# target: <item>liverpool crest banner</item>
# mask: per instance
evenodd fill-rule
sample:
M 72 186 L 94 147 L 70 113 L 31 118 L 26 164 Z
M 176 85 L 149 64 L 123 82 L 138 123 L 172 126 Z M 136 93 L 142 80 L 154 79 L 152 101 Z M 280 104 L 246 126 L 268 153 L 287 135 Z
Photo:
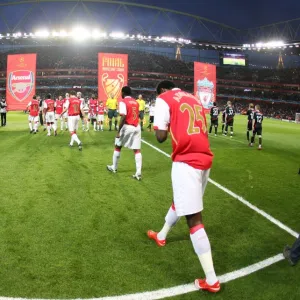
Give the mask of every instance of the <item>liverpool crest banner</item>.
M 216 67 L 215 65 L 197 62 L 194 62 L 194 93 L 200 100 L 204 108 L 206 113 L 208 113 L 216 100 Z
M 7 72 L 6 95 L 6 99 L 8 107 L 8 110 L 24 110 L 27 106 L 28 102 L 32 100 L 33 95 L 35 94 L 36 84 L 36 54 L 18 54 L 14 55 L 8 55 L 7 64 Z
M 127 85 L 128 79 L 128 54 L 117 54 L 103 53 L 99 53 L 98 56 L 98 98 L 104 102 L 109 98 L 115 98 L 119 100 L 121 99 L 121 89 Z

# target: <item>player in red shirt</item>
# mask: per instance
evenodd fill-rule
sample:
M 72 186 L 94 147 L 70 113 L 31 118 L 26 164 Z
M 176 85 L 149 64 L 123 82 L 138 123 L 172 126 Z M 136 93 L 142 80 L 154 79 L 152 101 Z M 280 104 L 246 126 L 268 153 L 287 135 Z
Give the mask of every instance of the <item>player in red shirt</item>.
M 62 117 L 64 121 L 64 124 L 67 131 L 68 129 L 68 116 L 66 111 L 62 116 Z M 63 100 L 63 109 L 66 107 L 64 106 L 66 102 L 69 98 L 69 93 L 67 93 L 66 92 L 65 97 Z
M 98 117 L 97 121 L 98 121 L 97 129 L 99 132 L 100 128 L 102 132 L 103 130 L 104 116 L 105 110 L 104 106 L 103 101 L 99 101 L 98 112 Z
M 52 98 L 51 100 L 51 94 L 49 94 L 48 93 L 47 98 L 44 102 L 44 112 L 45 118 L 47 125 L 48 136 L 51 136 L 51 129 L 53 128 L 55 137 L 57 134 L 57 130 L 55 122 L 55 102 Z
M 133 150 L 135 154 L 136 169 L 136 173 L 132 177 L 137 180 L 141 180 L 142 161 L 141 146 L 141 128 L 139 124 L 139 104 L 135 99 L 131 97 L 132 92 L 130 87 L 126 86 L 122 88 L 122 96 L 123 100 L 119 104 L 119 112 L 121 117 L 119 123 L 118 133 L 115 140 L 115 150 L 113 154 L 113 164 L 107 166 L 107 170 L 111 172 L 115 173 L 117 172 L 119 157 L 120 159 L 120 153 L 123 146 Z
M 61 131 L 63 131 L 64 121 L 63 116 L 61 116 L 61 115 L 63 111 L 64 105 L 64 101 L 62 96 L 58 96 L 60 97 L 56 100 L 56 106 L 55 117 L 56 127 L 58 127 L 58 120 L 60 120 L 60 127 Z
M 212 257 L 210 243 L 204 228 L 202 220 L 203 200 L 203 196 L 208 180 L 213 157 L 209 144 L 204 110 L 200 101 L 193 95 L 176 88 L 172 82 L 168 81 L 162 81 L 157 88 L 158 97 L 156 101 L 156 107 L 154 121 L 154 128 L 156 131 L 156 137 L 159 143 L 166 141 L 169 131 L 171 136 L 173 149 L 172 160 L 172 170 L 173 203 L 166 216 L 165 224 L 160 232 L 148 231 L 148 237 L 154 240 L 158 246 L 165 246 L 167 234 L 177 222 L 181 216 L 185 216 L 190 230 L 190 237 L 195 251 L 199 259 L 206 276 L 205 280 L 199 279 L 195 279 L 195 286 L 199 289 L 206 290 L 213 293 L 220 291 L 220 284 L 215 274 Z
M 39 102 L 36 95 L 34 95 L 33 98 L 33 100 L 29 102 L 27 106 L 27 110 L 29 110 L 29 119 L 28 117 L 29 123 L 30 133 L 32 133 L 36 134 L 38 129 L 39 117 Z
M 95 96 L 94 93 L 89 101 L 89 110 L 87 124 L 87 131 L 89 131 L 89 125 L 92 120 L 94 127 L 94 131 L 96 131 L 97 122 L 98 108 L 98 100 L 95 99 Z
M 62 116 L 67 110 L 68 112 L 68 126 L 71 136 L 70 147 L 72 147 L 74 143 L 74 140 L 78 145 L 79 151 L 82 151 L 82 144 L 77 135 L 78 125 L 78 124 L 80 120 L 80 115 L 81 113 L 84 118 L 86 116 L 85 115 L 83 111 L 83 102 L 75 96 L 77 92 L 74 91 L 70 92 L 70 97 L 65 103 L 65 108 L 63 112 L 62 111 Z

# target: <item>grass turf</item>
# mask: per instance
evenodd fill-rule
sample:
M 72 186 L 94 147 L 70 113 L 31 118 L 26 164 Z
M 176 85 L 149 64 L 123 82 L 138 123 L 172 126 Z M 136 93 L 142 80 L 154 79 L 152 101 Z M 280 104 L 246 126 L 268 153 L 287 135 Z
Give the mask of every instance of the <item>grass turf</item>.
M 27 127 L 27 116 L 22 113 L 8 113 L 8 126 L 0 129 L 1 200 L 0 205 L 0 296 L 40 298 L 87 298 L 141 292 L 193 282 L 194 278 L 204 276 L 192 247 L 187 227 L 183 219 L 170 234 L 167 247 L 159 248 L 145 237 L 147 229 L 160 229 L 172 198 L 170 175 L 171 163 L 169 159 L 148 146 L 143 144 L 143 181 L 138 182 L 131 179 L 135 167 L 133 153 L 123 149 L 118 174 L 110 174 L 105 170 L 106 164 L 111 163 L 114 137 L 114 132 L 78 132 L 85 148 L 81 151 L 68 147 L 69 134 L 63 131 L 56 137 L 47 137 L 44 132 L 31 136 Z M 271 120 L 264 120 L 263 146 L 264 150 L 260 152 L 253 148 L 248 148 L 245 138 L 246 117 L 236 117 L 235 136 L 232 140 L 221 136 L 211 138 L 211 144 L 215 157 L 211 178 L 245 198 L 295 230 L 300 231 L 299 218 L 299 174 L 300 125 Z M 224 274 L 257 262 L 279 253 L 285 244 L 293 242 L 294 238 L 217 188 L 209 184 L 206 192 L 204 217 L 207 230 L 212 246 L 217 274 Z M 299 299 L 299 267 L 291 268 L 285 262 L 281 262 L 266 269 L 224 285 L 222 291 L 215 299 Z M 152 133 L 144 132 L 143 138 L 170 154 L 170 141 L 158 146 Z M 173 299 L 194 299 L 209 296 L 205 294 L 191 293 Z

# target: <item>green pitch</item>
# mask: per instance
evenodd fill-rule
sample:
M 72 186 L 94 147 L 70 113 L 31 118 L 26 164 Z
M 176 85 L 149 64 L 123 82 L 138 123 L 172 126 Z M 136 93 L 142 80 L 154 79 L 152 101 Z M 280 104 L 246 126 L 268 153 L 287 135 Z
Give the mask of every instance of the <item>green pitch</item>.
M 83 152 L 68 147 L 69 135 L 66 131 L 50 137 L 43 132 L 30 136 L 26 116 L 22 113 L 9 113 L 7 127 L 0 129 L 0 296 L 35 298 L 88 298 L 128 294 L 166 288 L 192 282 L 203 275 L 200 265 L 191 245 L 188 229 L 183 218 L 170 234 L 165 248 L 159 248 L 145 236 L 148 229 L 160 230 L 172 199 L 170 176 L 171 160 L 144 144 L 142 149 L 143 159 L 143 180 L 138 182 L 131 179 L 135 166 L 133 154 L 128 150 L 122 151 L 118 174 L 113 174 L 106 172 L 106 165 L 111 163 L 114 137 L 114 132 L 78 132 L 84 146 Z M 264 120 L 263 148 L 261 152 L 247 146 L 245 117 L 236 117 L 234 138 L 219 136 L 210 138 L 215 157 L 211 178 L 244 198 L 296 231 L 300 231 L 299 215 L 300 211 L 299 193 L 300 179 L 298 172 L 300 161 L 300 125 L 270 120 Z M 216 271 L 220 275 L 246 267 L 280 253 L 285 244 L 294 242 L 293 237 L 216 187 L 209 183 L 206 193 L 204 219 L 212 247 Z M 206 298 L 238 300 L 243 299 L 300 299 L 299 266 L 292 268 L 284 260 L 265 269 L 223 285 L 222 291 L 217 295 L 196 292 L 179 296 L 172 299 L 199 299 Z M 171 153 L 170 141 L 160 146 L 155 140 L 153 133 L 143 132 L 143 138 L 166 152 Z

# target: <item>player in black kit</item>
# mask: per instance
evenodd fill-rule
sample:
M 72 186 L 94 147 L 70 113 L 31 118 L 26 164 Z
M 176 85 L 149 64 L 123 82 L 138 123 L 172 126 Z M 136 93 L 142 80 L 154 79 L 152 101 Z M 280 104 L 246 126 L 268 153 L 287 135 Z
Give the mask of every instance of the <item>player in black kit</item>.
M 229 101 L 228 100 L 225 114 L 225 119 L 226 123 L 224 135 L 227 136 L 228 131 L 228 127 L 230 127 L 231 131 L 230 137 L 232 138 L 233 136 L 233 126 L 235 113 L 233 107 L 232 108 L 232 103 Z
M 217 106 L 216 101 L 215 103 L 214 101 L 213 106 L 210 111 L 211 123 L 209 131 L 210 135 L 212 131 L 212 127 L 214 126 L 215 130 L 215 136 L 217 136 L 218 123 L 219 109 Z
M 225 107 L 222 113 L 222 133 L 224 133 L 225 123 L 225 117 L 226 111 L 226 107 Z
M 259 145 L 258 150 L 262 150 L 262 129 L 263 115 L 260 111 L 260 106 L 258 105 L 256 105 L 253 119 L 254 121 L 253 134 L 251 138 L 251 142 L 250 145 L 252 148 L 255 138 L 256 134 L 258 135 L 259 139 Z
M 253 127 L 254 108 L 254 105 L 251 103 L 249 106 L 249 108 L 247 112 L 247 117 L 248 121 L 247 126 L 247 139 L 249 143 L 250 140 L 250 132 L 252 131 Z

